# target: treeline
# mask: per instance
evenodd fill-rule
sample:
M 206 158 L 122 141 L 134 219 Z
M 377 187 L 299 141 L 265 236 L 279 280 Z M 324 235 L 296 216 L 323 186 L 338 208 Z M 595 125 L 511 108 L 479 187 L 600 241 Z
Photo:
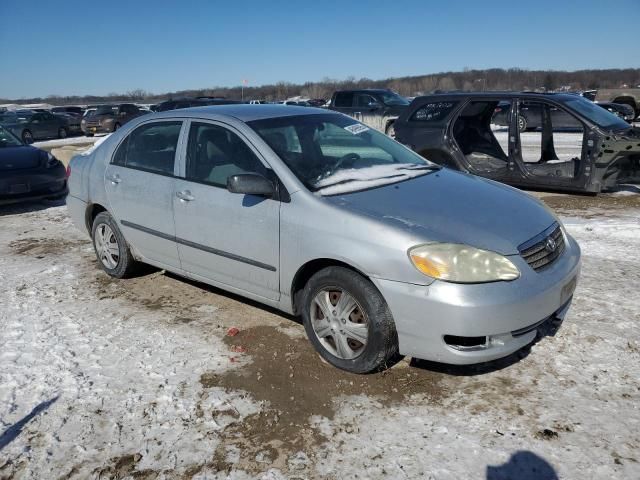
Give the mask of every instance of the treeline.
M 88 104 L 127 101 L 143 103 L 154 103 L 173 98 L 197 96 L 213 96 L 244 100 L 261 99 L 270 101 L 283 100 L 291 97 L 320 98 L 328 99 L 334 90 L 348 88 L 390 88 L 405 96 L 413 96 L 440 91 L 469 91 L 532 90 L 543 91 L 630 88 L 640 85 L 640 68 L 572 71 L 530 70 L 513 68 L 509 69 L 488 69 L 484 70 L 466 69 L 460 72 L 448 72 L 426 75 L 401 77 L 378 80 L 351 77 L 344 80 L 326 78 L 321 81 L 296 84 L 285 82 L 259 86 L 216 87 L 159 94 L 154 94 L 141 89 L 134 90 L 124 93 L 113 93 L 103 96 L 55 96 L 15 99 L 0 99 L 0 103 L 46 103 L 59 105 Z

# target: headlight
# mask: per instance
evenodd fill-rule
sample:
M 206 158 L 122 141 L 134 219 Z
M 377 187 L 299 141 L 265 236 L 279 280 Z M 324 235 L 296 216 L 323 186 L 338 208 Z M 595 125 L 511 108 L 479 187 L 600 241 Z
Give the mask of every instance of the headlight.
M 498 281 L 510 281 L 519 278 L 520 273 L 516 266 L 507 258 L 494 252 L 478 249 L 464 244 L 434 243 L 414 247 L 407 252 L 413 264 L 420 272 L 430 277 L 445 281 L 457 283 L 480 283 Z

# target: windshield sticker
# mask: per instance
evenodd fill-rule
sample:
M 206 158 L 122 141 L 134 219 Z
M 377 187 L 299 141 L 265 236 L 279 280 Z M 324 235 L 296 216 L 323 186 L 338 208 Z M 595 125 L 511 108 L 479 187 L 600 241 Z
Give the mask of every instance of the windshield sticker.
M 357 135 L 364 132 L 369 130 L 369 127 L 366 126 L 361 124 L 355 124 L 347 126 L 343 128 L 348 131 L 354 135 Z

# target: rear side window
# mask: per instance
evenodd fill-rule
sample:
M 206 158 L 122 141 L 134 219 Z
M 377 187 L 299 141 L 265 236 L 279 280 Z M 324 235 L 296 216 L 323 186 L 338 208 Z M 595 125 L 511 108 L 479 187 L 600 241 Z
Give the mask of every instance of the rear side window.
M 334 103 L 333 107 L 352 107 L 353 101 L 353 96 L 354 96 L 352 92 L 338 92 L 335 96 Z
M 239 174 L 254 173 L 267 176 L 267 169 L 243 140 L 232 131 L 217 125 L 193 122 L 191 126 L 187 150 L 186 179 L 219 187 L 226 187 L 228 177 Z
M 141 126 L 132 132 L 119 146 L 113 158 L 112 163 L 122 166 L 160 174 L 173 175 L 175 158 L 182 121 L 167 121 L 148 124 Z
M 415 111 L 411 118 L 412 121 L 435 123 L 444 120 L 455 107 L 458 102 L 432 102 L 422 105 L 419 109 Z

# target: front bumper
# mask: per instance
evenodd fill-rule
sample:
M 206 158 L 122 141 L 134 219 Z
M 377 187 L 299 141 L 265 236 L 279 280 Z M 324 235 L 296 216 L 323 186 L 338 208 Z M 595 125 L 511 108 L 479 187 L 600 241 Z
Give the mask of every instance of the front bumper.
M 60 167 L 54 167 L 59 171 L 55 173 L 47 171 L 40 173 L 32 171 L 20 174 L 12 173 L 0 178 L 0 205 L 5 205 L 15 203 L 66 196 L 68 192 L 66 178 L 64 174 L 64 168 L 61 164 Z
M 429 287 L 373 278 L 374 282 L 386 300 L 395 321 L 401 354 L 438 362 L 461 365 L 485 362 L 506 356 L 531 343 L 537 336 L 541 328 L 546 328 L 549 322 L 561 321 L 569 308 L 580 268 L 580 248 L 573 238 L 567 235 L 566 250 L 550 267 L 538 272 L 533 271 L 520 256 L 509 257 L 521 271 L 521 277 L 515 281 L 478 284 L 457 284 L 435 281 Z M 486 337 L 485 345 L 477 348 L 458 348 L 451 345 L 451 337 L 477 338 Z
M 86 125 L 81 127 L 82 132 L 85 134 L 111 133 L 113 129 L 113 125 Z

